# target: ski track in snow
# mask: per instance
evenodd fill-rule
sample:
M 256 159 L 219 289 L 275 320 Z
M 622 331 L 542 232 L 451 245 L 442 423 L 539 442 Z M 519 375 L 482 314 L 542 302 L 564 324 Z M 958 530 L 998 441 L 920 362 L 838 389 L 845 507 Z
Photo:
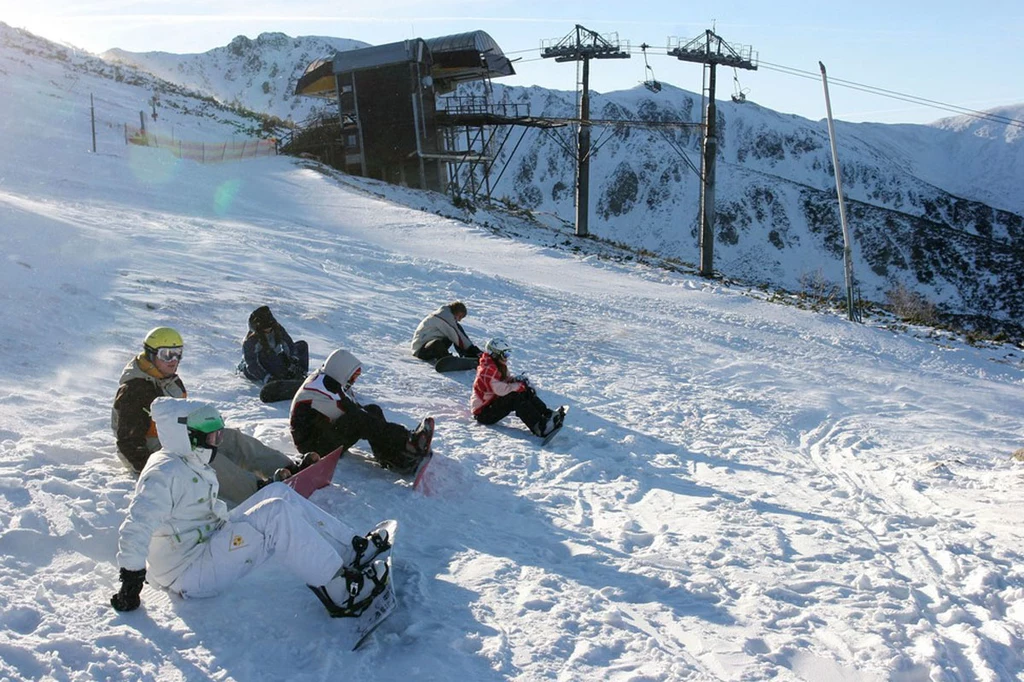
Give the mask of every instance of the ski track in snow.
M 95 157 L 68 146 L 64 171 L 31 164 L 35 148 L 21 139 L 0 162 L 0 239 L 4 350 L 0 362 L 0 680 L 368 679 L 381 680 L 1021 680 L 1024 595 L 1020 556 L 1021 473 L 1004 455 L 1020 446 L 1024 371 L 968 346 L 948 346 L 754 300 L 720 285 L 549 248 L 539 238 L 518 240 L 396 203 L 443 207 L 443 199 L 362 181 L 344 181 L 283 158 L 212 167 L 182 164 L 149 149 Z M 148 328 L 166 322 L 179 328 L 187 342 L 181 372 L 191 395 L 217 401 L 232 424 L 290 453 L 286 404 L 263 405 L 254 387 L 233 373 L 248 312 L 267 301 L 294 337 L 309 340 L 315 364 L 336 347 L 350 348 L 364 363 L 356 393 L 408 427 L 430 413 L 438 425 L 426 496 L 371 462 L 363 445 L 341 459 L 332 487 L 315 493 L 313 501 L 358 528 L 392 516 L 403 524 L 394 557 L 399 609 L 358 653 L 330 647 L 331 622 L 305 588 L 274 562 L 215 600 L 184 601 L 147 587 L 141 611 L 117 615 L 106 602 L 116 585 L 115 540 L 134 482 L 116 461 L 108 414 L 118 375 Z M 467 332 L 480 344 L 496 333 L 513 339 L 512 371 L 526 371 L 548 405 L 571 405 L 565 429 L 544 449 L 513 416 L 493 428 L 476 425 L 467 411 L 472 372 L 440 375 L 408 354 L 408 339 L 422 315 L 457 296 L 468 302 Z M 57 114 L 28 96 L 21 101 L 45 121 Z

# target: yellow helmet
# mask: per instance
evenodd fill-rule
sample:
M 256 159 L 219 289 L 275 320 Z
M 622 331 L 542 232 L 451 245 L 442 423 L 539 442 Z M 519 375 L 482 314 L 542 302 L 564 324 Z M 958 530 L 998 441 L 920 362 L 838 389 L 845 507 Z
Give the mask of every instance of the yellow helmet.
M 181 336 L 175 329 L 168 327 L 158 327 L 151 330 L 144 339 L 144 349 L 150 353 L 154 353 L 161 348 L 183 348 L 183 341 Z

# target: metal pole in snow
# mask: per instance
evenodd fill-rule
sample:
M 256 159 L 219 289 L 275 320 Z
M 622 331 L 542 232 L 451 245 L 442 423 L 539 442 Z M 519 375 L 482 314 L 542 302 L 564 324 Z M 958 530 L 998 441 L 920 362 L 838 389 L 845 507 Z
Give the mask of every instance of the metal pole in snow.
M 97 150 L 96 143 L 96 131 L 95 120 L 94 103 L 94 99 L 92 94 L 90 94 L 90 109 L 91 117 L 92 139 L 92 150 L 95 154 Z
M 582 62 L 582 84 L 579 114 L 580 120 L 580 125 L 577 137 L 577 158 L 576 217 L 575 234 L 579 237 L 585 237 L 589 235 L 589 195 L 591 130 L 590 129 L 589 57 L 583 57 Z
M 844 244 L 844 261 L 847 299 L 848 319 L 852 321 L 861 321 L 854 307 L 853 277 L 851 244 L 845 208 L 840 168 L 831 107 L 825 65 L 819 61 L 825 97 L 828 130 L 830 138 L 833 163 L 835 174 L 840 215 Z

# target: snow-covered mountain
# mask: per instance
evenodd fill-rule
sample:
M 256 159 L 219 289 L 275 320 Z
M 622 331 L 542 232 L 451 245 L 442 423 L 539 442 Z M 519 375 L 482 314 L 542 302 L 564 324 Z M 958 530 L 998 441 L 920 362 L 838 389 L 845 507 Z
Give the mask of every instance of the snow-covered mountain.
M 1017 190 L 1024 179 L 1024 128 L 959 116 L 929 126 L 836 123 L 853 239 L 854 271 L 861 296 L 879 302 L 897 284 L 919 291 L 955 316 L 1013 324 L 1024 316 L 1024 195 Z M 806 289 L 810 281 L 829 289 L 843 283 L 842 242 L 826 123 L 779 113 L 752 103 L 719 102 L 719 161 L 717 179 L 715 269 L 724 275 L 794 290 Z M 620 126 L 595 129 L 591 181 L 591 234 L 690 263 L 697 262 L 700 133 L 694 128 L 658 129 Z M 356 41 L 318 37 L 291 38 L 275 32 L 251 40 L 240 35 L 227 46 L 196 55 L 110 51 L 103 55 L 226 102 L 298 121 L 325 102 L 292 96 L 295 80 L 314 58 L 365 45 Z M 551 213 L 570 223 L 574 217 L 574 161 L 571 154 L 572 132 L 567 128 L 550 132 L 528 130 L 522 144 L 502 147 L 494 175 L 504 169 L 492 193 L 530 210 Z M 638 86 L 632 90 L 592 95 L 592 116 L 599 119 L 700 122 L 701 96 L 666 84 L 657 95 Z M 572 117 L 576 93 L 537 88 L 507 87 L 494 83 L 493 100 L 528 105 L 533 116 Z M 1015 120 L 1024 120 L 1024 105 L 992 110 Z M 481 83 L 459 90 L 481 92 Z
M 843 177 L 854 240 L 855 273 L 864 298 L 879 300 L 897 282 L 913 287 L 957 313 L 1013 320 L 1024 314 L 1021 255 L 1024 244 L 1024 196 L 1010 189 L 1024 180 L 1024 145 L 1009 127 L 1002 136 L 988 124 L 957 131 L 946 121 L 930 126 L 837 123 Z M 778 113 L 753 103 L 720 102 L 719 107 L 719 160 L 717 177 L 715 266 L 723 274 L 799 289 L 809 276 L 842 283 L 842 242 L 826 123 Z M 591 233 L 691 262 L 697 260 L 696 239 L 700 190 L 697 169 L 700 165 L 700 132 L 694 129 L 648 129 L 622 126 L 594 131 L 596 151 L 591 167 Z M 572 217 L 574 160 L 564 151 L 570 136 L 528 131 L 514 158 L 500 152 L 509 167 L 494 191 L 532 209 Z M 701 97 L 667 85 L 657 95 L 641 88 L 592 96 L 593 118 L 650 121 L 700 121 Z M 541 90 L 494 86 L 496 100 L 530 104 L 533 114 L 571 116 L 574 94 Z
M 112 62 L 134 66 L 166 80 L 215 98 L 221 102 L 296 121 L 303 121 L 315 107 L 323 103 L 307 98 L 296 98 L 294 94 L 296 82 L 308 65 L 318 58 L 329 57 L 336 52 L 366 47 L 367 43 L 348 39 L 314 36 L 290 37 L 282 33 L 262 33 L 254 40 L 240 34 L 226 46 L 213 49 L 201 54 L 173 54 L 161 52 L 133 53 L 115 49 L 102 53 L 101 57 Z

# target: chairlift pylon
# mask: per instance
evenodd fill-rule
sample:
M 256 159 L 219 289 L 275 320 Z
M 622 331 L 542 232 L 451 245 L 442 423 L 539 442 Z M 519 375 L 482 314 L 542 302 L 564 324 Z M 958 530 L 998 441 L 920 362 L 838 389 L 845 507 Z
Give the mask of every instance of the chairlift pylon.
M 648 63 L 647 54 L 647 48 L 651 46 L 643 42 L 640 46 L 644 57 L 645 65 L 645 77 L 648 71 L 650 72 L 650 78 L 643 81 L 643 86 L 653 93 L 657 93 L 661 91 L 662 87 L 661 83 L 656 80 L 653 69 Z
M 749 88 L 741 88 L 738 76 L 738 72 L 736 68 L 734 68 L 734 92 L 731 97 L 732 101 L 736 103 L 744 103 L 747 101 L 746 94 L 749 90 Z

